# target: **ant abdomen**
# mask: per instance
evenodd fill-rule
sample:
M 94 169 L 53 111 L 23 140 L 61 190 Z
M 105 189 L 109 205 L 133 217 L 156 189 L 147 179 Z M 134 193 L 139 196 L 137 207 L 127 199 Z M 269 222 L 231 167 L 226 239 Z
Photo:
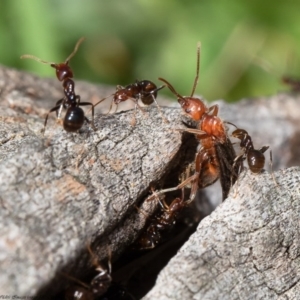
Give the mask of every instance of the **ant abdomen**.
M 76 132 L 83 126 L 85 118 L 84 113 L 84 111 L 79 107 L 69 107 L 64 118 L 63 125 L 64 129 L 68 132 Z
M 265 161 L 265 157 L 263 153 L 261 151 L 253 149 L 250 149 L 248 152 L 247 159 L 248 165 L 250 169 L 253 173 L 259 173 L 264 167 Z
M 265 158 L 264 153 L 269 147 L 270 146 L 264 146 L 260 149 L 255 149 L 253 145 L 253 143 L 251 137 L 246 130 L 238 128 L 232 132 L 232 136 L 238 139 L 240 139 L 240 145 L 243 150 L 242 154 L 236 157 L 235 161 L 243 160 L 243 159 L 247 158 L 248 165 L 250 170 L 254 173 L 259 173 L 263 170 L 265 162 Z M 231 124 L 236 127 L 234 124 L 230 123 Z
M 149 105 L 153 103 L 155 98 L 157 97 L 157 86 L 152 82 L 148 80 L 143 80 L 139 82 L 138 83 L 138 84 L 143 92 L 143 96 L 142 94 L 141 100 L 145 105 Z

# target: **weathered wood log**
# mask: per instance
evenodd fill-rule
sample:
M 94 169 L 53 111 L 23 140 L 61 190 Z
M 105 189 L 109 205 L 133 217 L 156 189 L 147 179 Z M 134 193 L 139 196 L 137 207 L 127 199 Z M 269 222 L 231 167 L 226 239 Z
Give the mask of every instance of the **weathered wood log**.
M 154 288 L 144 299 L 202 299 L 299 299 L 300 291 L 300 248 L 299 244 L 300 236 L 299 216 L 300 212 L 300 167 L 293 167 L 273 174 L 274 176 L 266 172 L 258 175 L 248 171 L 242 173 L 226 201 L 219 206 L 211 215 L 202 220 L 197 230 L 169 263 L 167 267 L 161 272 Z
M 170 130 L 176 124 L 180 124 L 180 111 L 171 108 L 165 111 L 166 115 L 170 120 L 170 124 L 164 123 L 156 107 L 146 112 L 147 116 L 137 112 L 135 126 L 131 125 L 133 113 L 122 113 L 108 116 L 100 115 L 95 116 L 96 132 L 86 126 L 78 133 L 68 133 L 50 121 L 43 136 L 40 132 L 43 127 L 44 117 L 39 108 L 40 100 L 29 99 L 25 110 L 21 103 L 29 89 L 40 88 L 39 93 L 46 95 L 46 91 L 42 92 L 45 81 L 27 74 L 22 76 L 22 88 L 2 86 L 0 172 L 1 222 L 0 237 L 1 257 L 0 272 L 1 292 L 9 295 L 30 296 L 34 295 L 53 278 L 57 272 L 74 260 L 79 265 L 87 265 L 88 257 L 85 243 L 97 239 L 105 245 L 97 254 L 100 260 L 107 257 L 107 245 L 114 254 L 118 254 L 128 245 L 132 243 L 145 223 L 146 217 L 136 209 L 136 204 L 149 213 L 156 207 L 155 201 L 147 202 L 143 206 L 141 200 L 147 196 L 150 183 L 157 181 L 165 172 L 181 146 L 181 135 L 178 131 Z M 1 70 L 6 72 L 3 78 L 7 81 L 7 73 L 20 76 L 21 73 L 11 70 Z M 10 79 L 21 84 L 13 75 Z
M 79 134 L 66 133 L 60 126 L 54 125 L 55 113 L 50 119 L 44 136 L 39 132 L 43 127 L 45 114 L 62 95 L 62 86 L 54 79 L 41 79 L 35 76 L 2 67 L 0 71 L 0 120 L 1 124 L 0 143 L 0 203 L 1 207 L 0 240 L 0 289 L 3 294 L 26 296 L 60 291 L 67 280 L 58 274 L 62 270 L 76 277 L 86 270 L 90 258 L 86 250 L 86 243 L 93 240 L 99 260 L 107 259 L 107 245 L 112 250 L 113 256 L 117 256 L 136 239 L 145 224 L 147 217 L 135 208 L 136 204 L 149 215 L 155 210 L 157 203 L 144 201 L 148 194 L 152 183 L 163 186 L 162 177 L 169 187 L 177 183 L 170 181 L 178 177 L 173 169 L 190 162 L 196 149 L 192 135 L 188 134 L 182 135 L 172 129 L 184 127 L 181 121 L 181 110 L 177 108 L 164 108 L 163 112 L 170 121 L 170 124 L 164 123 L 155 105 L 146 111 L 148 117 L 137 111 L 137 125 L 132 126 L 133 111 L 108 116 L 96 115 L 95 122 L 97 128 L 95 132 L 85 125 Z M 272 147 L 275 168 L 288 166 L 290 162 L 299 163 L 299 152 L 291 150 L 292 141 L 299 135 L 298 126 L 299 96 L 282 94 L 256 102 L 244 101 L 239 104 L 229 105 L 220 102 L 221 117 L 246 129 L 253 137 L 256 146 L 268 144 Z M 92 97 L 99 99 L 112 93 L 114 89 L 110 87 L 97 86 L 76 81 L 76 92 L 81 95 L 83 101 L 91 101 Z M 221 198 L 220 193 L 210 193 L 210 197 L 219 202 Z M 238 195 L 235 201 L 240 201 Z

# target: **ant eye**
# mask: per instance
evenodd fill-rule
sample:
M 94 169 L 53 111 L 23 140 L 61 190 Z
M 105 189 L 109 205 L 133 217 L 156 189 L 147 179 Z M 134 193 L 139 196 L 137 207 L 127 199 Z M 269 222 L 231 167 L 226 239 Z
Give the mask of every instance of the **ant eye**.
M 186 111 L 186 113 L 190 113 L 191 111 L 190 107 L 189 109 L 184 110 Z

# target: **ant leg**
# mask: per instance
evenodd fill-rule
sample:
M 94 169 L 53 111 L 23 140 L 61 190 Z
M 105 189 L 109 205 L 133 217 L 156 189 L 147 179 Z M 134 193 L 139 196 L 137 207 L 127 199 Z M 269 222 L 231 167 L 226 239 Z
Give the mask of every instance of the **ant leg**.
M 232 166 L 232 173 L 230 179 L 231 184 L 230 182 L 231 188 L 233 185 L 233 176 L 237 176 L 236 182 L 235 182 L 236 184 L 240 176 L 238 176 L 241 172 L 241 171 L 244 166 L 243 167 L 243 162 L 245 159 L 244 153 L 242 153 L 234 159 L 234 162 Z M 234 168 L 235 170 L 235 167 L 240 160 L 241 162 L 238 169 L 237 174 L 233 174 L 235 173 Z M 235 199 L 238 193 L 238 190 L 237 187 L 235 193 L 234 197 Z
M 131 100 L 135 103 L 134 111 L 134 115 L 132 120 L 131 121 L 131 125 L 134 126 L 135 126 L 136 122 L 136 112 L 137 106 L 143 114 L 146 115 L 145 111 L 140 106 L 138 103 L 138 102 L 139 101 L 134 98 L 127 98 Z
M 234 175 L 237 176 L 240 174 L 241 170 L 243 167 L 243 161 L 244 161 L 246 157 L 245 158 L 245 153 L 243 153 L 239 155 L 234 159 L 234 162 L 231 168 L 232 169 L 232 173 L 233 173 L 231 177 L 231 187 L 233 184 L 232 185 L 233 180 L 233 177 Z M 237 174 L 234 174 L 235 167 L 241 160 L 241 163 L 237 172 Z
M 160 106 L 159 107 L 158 103 L 155 98 L 153 94 L 151 92 L 151 95 L 161 115 L 163 120 L 165 123 L 169 123 L 169 122 L 162 112 Z M 163 86 L 158 89 L 161 89 L 163 87 L 165 87 L 164 84 Z M 156 90 L 157 92 L 157 89 Z
M 94 123 L 94 106 L 93 104 L 89 102 L 78 102 L 78 106 L 84 106 L 91 105 L 92 107 L 91 106 L 92 114 L 92 121 L 90 122 L 87 123 L 91 123 L 91 128 L 92 126 L 93 130 L 96 130 Z M 86 116 L 85 119 L 87 120 Z M 78 100 L 80 101 L 80 99 Z
M 139 108 L 141 112 L 145 115 L 147 115 L 147 114 L 143 108 L 138 104 L 138 100 L 137 100 L 134 98 L 127 98 L 131 100 L 135 103 L 135 111 L 137 107 Z
M 80 280 L 73 277 L 63 272 L 61 272 L 62 275 L 71 280 L 77 283 L 88 290 L 90 289 L 90 286 L 87 284 L 81 281 Z
M 146 212 L 137 206 L 135 204 L 135 207 L 139 213 L 143 214 L 146 219 L 150 216 L 146 214 Z
M 115 110 L 113 114 L 115 114 L 116 113 L 118 108 L 118 104 L 116 104 Z M 109 113 L 112 107 L 113 103 L 113 101 L 112 101 L 109 112 L 107 113 Z
M 273 163 L 272 154 L 272 150 L 270 150 L 270 165 L 272 178 L 276 186 L 279 187 L 279 185 L 275 178 L 273 171 Z M 265 145 L 263 148 L 266 147 Z
M 58 119 L 62 119 L 60 118 L 62 110 L 64 107 L 63 103 L 65 99 L 66 98 L 63 98 L 61 99 L 56 102 L 56 106 L 60 106 L 60 108 L 57 112 L 56 110 L 56 115 Z
M 49 111 L 46 116 L 44 124 L 44 128 L 42 130 L 43 135 L 45 132 L 46 127 L 49 114 L 52 112 L 57 111 L 59 108 L 60 110 L 61 105 L 58 105 L 56 106 L 50 110 Z
M 152 200 L 153 197 L 168 192 L 176 191 L 177 190 L 182 189 L 186 186 L 191 183 L 191 190 L 189 199 L 186 204 L 188 204 L 193 201 L 196 195 L 198 188 L 198 182 L 200 174 L 202 167 L 202 162 L 206 161 L 208 160 L 204 157 L 206 156 L 206 152 L 198 152 L 195 158 L 195 162 L 200 161 L 199 165 L 198 165 L 194 174 L 186 179 L 177 186 L 172 188 L 165 189 L 155 192 L 155 194 L 149 197 L 147 200 L 148 201 Z
M 172 188 L 169 188 L 158 191 L 155 192 L 155 194 L 150 196 L 147 200 L 148 201 L 152 200 L 155 196 L 163 194 L 169 192 L 175 191 L 183 188 L 191 182 L 195 180 L 199 177 L 199 175 L 195 173 L 195 174 L 191 176 L 185 180 L 177 186 Z
M 196 134 L 198 139 L 206 138 L 210 136 L 206 133 L 206 132 L 199 129 L 187 128 L 183 129 L 175 129 L 176 131 L 187 132 L 194 134 Z

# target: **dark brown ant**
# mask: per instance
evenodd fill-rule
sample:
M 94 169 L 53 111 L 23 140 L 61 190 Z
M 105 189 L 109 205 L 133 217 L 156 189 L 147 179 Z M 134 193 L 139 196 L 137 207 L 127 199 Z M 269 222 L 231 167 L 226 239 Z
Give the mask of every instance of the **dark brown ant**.
M 283 83 L 288 85 L 290 86 L 292 91 L 295 92 L 300 92 L 300 80 L 298 79 L 293 78 L 291 77 L 285 76 L 281 78 Z
M 156 100 L 158 91 L 165 87 L 165 85 L 158 87 L 151 81 L 145 80 L 140 81 L 136 80 L 136 83 L 130 84 L 125 87 L 118 85 L 115 93 L 98 101 L 94 106 L 95 106 L 102 102 L 111 96 L 113 96 L 110 107 L 108 113 L 111 111 L 113 103 L 116 105 L 115 113 L 116 112 L 119 104 L 124 101 L 131 100 L 135 103 L 135 107 L 134 118 L 135 118 L 136 109 L 139 108 L 144 114 L 144 111 L 138 103 L 138 100 L 141 100 L 144 105 L 150 105 L 154 102 L 159 110 L 165 122 L 168 122 L 162 113 L 159 105 Z
M 79 285 L 69 287 L 66 292 L 65 295 L 66 300 L 94 300 L 103 295 L 107 291 L 110 286 L 112 281 L 111 272 L 111 254 L 109 251 L 108 269 L 103 268 L 98 262 L 98 261 L 91 249 L 89 243 L 87 247 L 92 258 L 92 262 L 95 267 L 97 272 L 99 272 L 91 281 L 89 285 L 78 280 L 66 274 L 63 274 L 67 277 L 80 284 L 82 286 L 77 286 Z
M 157 246 L 162 240 L 162 234 L 167 231 L 171 229 L 175 224 L 179 214 L 185 206 L 186 207 L 192 200 L 184 201 L 184 192 L 182 188 L 182 198 L 176 198 L 172 201 L 170 205 L 167 205 L 165 201 L 158 199 L 162 209 L 162 213 L 160 212 L 158 216 L 154 217 L 150 224 L 142 234 L 138 240 L 137 245 L 138 243 L 139 250 L 151 249 Z
M 69 61 L 76 53 L 80 45 L 84 40 L 84 38 L 80 38 L 76 44 L 74 50 L 64 62 L 58 64 L 45 61 L 32 55 L 22 55 L 21 59 L 27 58 L 32 59 L 45 64 L 48 64 L 56 70 L 56 75 L 58 80 L 61 81 L 64 89 L 64 98 L 58 100 L 55 106 L 48 113 L 45 119 L 43 131 L 44 134 L 46 128 L 48 117 L 50 113 L 55 111 L 58 119 L 60 119 L 62 108 L 67 110 L 63 121 L 63 125 L 64 129 L 68 132 L 75 132 L 79 130 L 83 125 L 84 121 L 90 124 L 91 123 L 92 128 L 95 129 L 94 124 L 94 107 L 92 103 L 88 102 L 80 102 L 80 96 L 75 94 L 75 84 L 73 80 L 73 72 L 69 65 Z M 90 104 L 92 107 L 92 120 L 91 122 L 85 117 L 84 112 L 79 106 L 85 106 Z
M 223 200 L 226 199 L 232 184 L 236 181 L 239 170 L 239 164 L 234 165 L 236 154 L 228 136 L 223 122 L 218 116 L 218 105 L 207 107 L 202 100 L 193 96 L 198 82 L 200 65 L 200 44 L 198 44 L 197 51 L 197 62 L 196 75 L 192 91 L 191 96 L 181 96 L 167 80 L 160 78 L 168 87 L 172 93 L 176 95 L 183 110 L 192 120 L 196 122 L 196 129 L 183 129 L 186 131 L 195 134 L 199 144 L 195 159 L 195 169 L 194 174 L 185 180 L 176 187 L 162 190 L 158 192 L 159 194 L 180 189 L 190 184 L 191 188 L 190 198 L 191 202 L 195 198 L 197 190 L 203 188 L 212 184 L 220 178 L 223 194 Z
M 250 170 L 254 173 L 260 173 L 264 167 L 265 161 L 265 157 L 263 153 L 270 147 L 268 146 L 264 146 L 260 149 L 258 149 L 258 150 L 254 148 L 253 143 L 251 137 L 246 130 L 238 128 L 233 124 L 232 123 L 230 124 L 234 125 L 237 129 L 232 132 L 232 136 L 236 138 L 241 140 L 240 145 L 243 151 L 243 153 L 236 157 L 235 160 L 234 164 L 238 163 L 237 162 L 245 160 L 247 158 L 248 165 Z

